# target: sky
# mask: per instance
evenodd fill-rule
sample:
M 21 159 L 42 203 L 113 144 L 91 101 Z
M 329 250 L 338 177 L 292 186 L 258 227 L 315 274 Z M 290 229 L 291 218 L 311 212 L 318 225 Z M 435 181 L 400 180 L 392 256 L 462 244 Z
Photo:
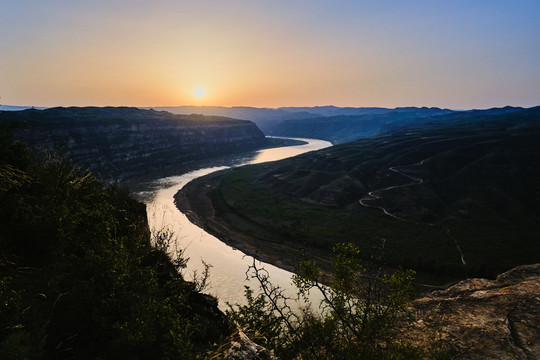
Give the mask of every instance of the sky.
M 36 106 L 170 106 L 193 105 L 276 107 L 285 106 L 434 106 L 456 109 L 486 108 L 506 105 L 530 107 L 540 104 L 540 0 L 534 0 L 372 0 L 73 0 L 0 0 L 0 104 Z

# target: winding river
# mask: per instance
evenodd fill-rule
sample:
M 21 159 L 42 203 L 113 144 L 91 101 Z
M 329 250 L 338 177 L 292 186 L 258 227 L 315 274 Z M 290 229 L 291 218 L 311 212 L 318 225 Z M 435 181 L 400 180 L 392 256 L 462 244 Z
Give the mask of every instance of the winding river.
M 206 292 L 217 297 L 221 308 L 225 310 L 227 302 L 241 304 L 245 303 L 244 294 L 244 285 L 250 285 L 253 289 L 257 288 L 258 284 L 253 281 L 246 280 L 246 271 L 253 262 L 253 258 L 244 255 L 241 251 L 234 249 L 190 222 L 185 215 L 176 208 L 173 197 L 182 187 L 192 180 L 216 171 L 232 167 L 278 160 L 331 146 L 330 142 L 310 139 L 296 139 L 308 142 L 303 145 L 266 149 L 232 160 L 225 166 L 209 167 L 175 176 L 160 179 L 153 182 L 151 188 L 155 189 L 145 196 L 147 200 L 147 214 L 150 227 L 152 231 L 166 230 L 172 232 L 176 236 L 169 249 L 173 257 L 178 249 L 183 249 L 185 257 L 189 258 L 187 267 L 183 272 L 184 277 L 189 280 L 194 279 L 194 273 L 199 277 L 204 269 L 203 262 L 211 265 L 209 287 Z M 257 262 L 268 271 L 272 283 L 286 289 L 292 288 L 291 281 L 292 273 L 268 264 Z

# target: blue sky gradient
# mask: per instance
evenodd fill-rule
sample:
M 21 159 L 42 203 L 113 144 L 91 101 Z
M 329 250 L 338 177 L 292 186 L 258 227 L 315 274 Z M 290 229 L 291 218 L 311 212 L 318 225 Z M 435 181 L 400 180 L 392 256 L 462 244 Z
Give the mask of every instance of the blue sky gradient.
M 346 1 L 298 0 L 280 1 L 230 0 L 182 1 L 100 0 L 86 1 L 64 0 L 2 0 L 0 7 L 0 95 L 2 104 L 43 106 L 68 105 L 128 105 L 137 106 L 190 105 L 307 106 L 332 104 L 338 106 L 434 106 L 465 109 L 510 105 L 531 107 L 540 103 L 540 1 L 501 1 L 491 0 L 447 1 Z M 196 89 L 204 89 L 205 97 L 197 96 Z

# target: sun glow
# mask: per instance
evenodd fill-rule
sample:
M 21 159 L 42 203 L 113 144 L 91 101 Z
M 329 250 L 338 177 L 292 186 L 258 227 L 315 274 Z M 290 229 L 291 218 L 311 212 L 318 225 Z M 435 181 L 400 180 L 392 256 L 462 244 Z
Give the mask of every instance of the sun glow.
M 206 95 L 206 90 L 202 88 L 197 88 L 196 90 L 195 88 L 194 94 L 196 98 L 201 99 L 205 97 Z

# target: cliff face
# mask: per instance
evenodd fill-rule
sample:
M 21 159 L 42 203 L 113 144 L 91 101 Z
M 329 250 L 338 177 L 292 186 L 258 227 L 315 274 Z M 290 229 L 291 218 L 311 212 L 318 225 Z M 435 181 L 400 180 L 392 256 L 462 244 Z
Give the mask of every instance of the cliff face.
M 34 147 L 61 148 L 75 161 L 106 177 L 120 179 L 200 159 L 231 153 L 259 148 L 265 145 L 266 141 L 261 131 L 252 122 L 220 117 L 210 117 L 199 115 L 175 115 L 165 112 L 132 108 L 112 108 L 56 108 L 44 110 L 28 110 L 17 112 L 0 112 L 0 122 L 11 122 L 16 124 L 15 137 L 24 140 Z
M 411 311 L 416 320 L 402 333 L 409 339 L 416 343 L 427 344 L 434 328 L 438 327 L 440 339 L 448 345 L 458 359 L 540 359 L 540 264 L 520 266 L 498 276 L 496 280 L 478 279 L 467 279 L 445 290 L 433 292 L 427 296 L 414 301 Z

